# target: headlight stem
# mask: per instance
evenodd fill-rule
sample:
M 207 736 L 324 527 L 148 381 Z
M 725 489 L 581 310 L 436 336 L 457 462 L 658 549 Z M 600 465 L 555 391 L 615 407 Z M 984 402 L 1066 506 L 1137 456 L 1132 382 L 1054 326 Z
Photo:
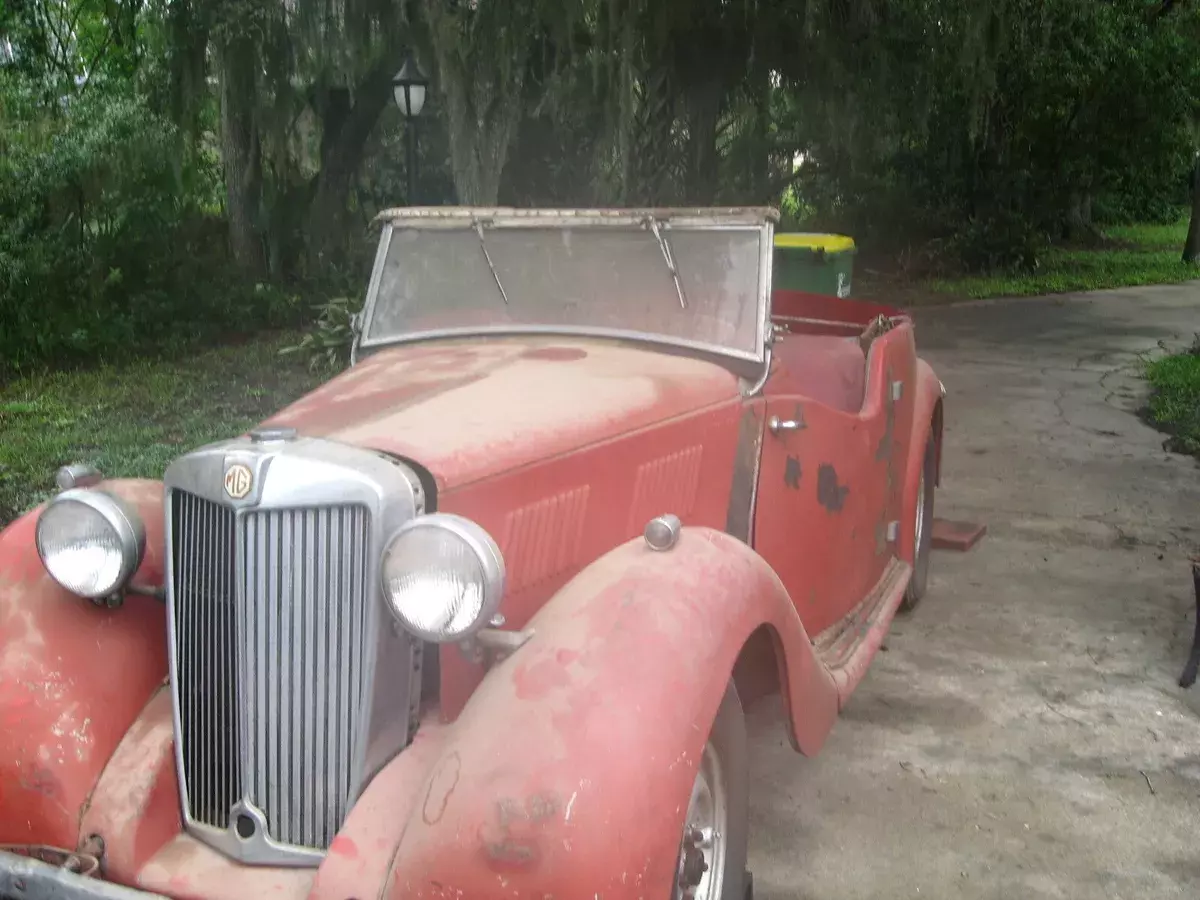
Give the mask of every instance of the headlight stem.
M 518 631 L 507 631 L 496 628 L 485 628 L 459 642 L 462 651 L 471 662 L 489 668 L 502 662 L 526 644 L 535 634 L 534 629 L 525 629 Z

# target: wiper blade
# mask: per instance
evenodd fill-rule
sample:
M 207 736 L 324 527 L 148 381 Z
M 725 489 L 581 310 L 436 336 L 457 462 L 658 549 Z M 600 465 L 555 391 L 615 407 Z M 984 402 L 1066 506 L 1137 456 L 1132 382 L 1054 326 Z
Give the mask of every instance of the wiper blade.
M 496 285 L 505 304 L 508 305 L 509 301 L 507 295 L 500 278 L 487 249 L 484 236 L 483 223 L 479 220 L 474 220 L 474 224 L 482 252 L 492 274 Z
M 682 310 L 687 308 L 683 290 L 677 267 L 672 255 L 666 238 L 661 231 L 657 220 L 653 216 L 649 216 L 645 221 L 657 240 L 667 266 L 673 278 Z

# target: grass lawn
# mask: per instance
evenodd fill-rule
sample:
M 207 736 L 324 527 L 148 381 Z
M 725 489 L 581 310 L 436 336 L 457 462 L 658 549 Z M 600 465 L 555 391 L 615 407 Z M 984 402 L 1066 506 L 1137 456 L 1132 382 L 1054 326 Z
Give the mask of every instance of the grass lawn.
M 0 386 L 0 523 L 5 523 L 50 495 L 56 468 L 66 463 L 91 463 L 113 477 L 160 477 L 167 463 L 180 454 L 211 441 L 236 436 L 326 379 L 310 372 L 304 361 L 294 356 L 279 357 L 280 347 L 297 342 L 298 334 L 288 332 L 169 360 L 139 360 L 123 365 L 23 377 Z
M 1148 410 L 1149 420 L 1161 430 L 1172 435 L 1167 445 L 1173 451 L 1200 456 L 1200 336 L 1190 349 L 1182 353 L 1157 359 L 1147 364 L 1146 375 L 1153 389 Z
M 975 298 L 1046 294 L 1152 284 L 1180 282 L 1200 278 L 1200 268 L 1184 264 L 1180 259 L 1189 221 L 1183 218 L 1171 225 L 1135 225 L 1110 228 L 1105 234 L 1110 243 L 1093 248 L 1052 247 L 1045 252 L 1036 271 L 1028 274 L 980 276 L 932 280 L 925 287 L 936 294 Z

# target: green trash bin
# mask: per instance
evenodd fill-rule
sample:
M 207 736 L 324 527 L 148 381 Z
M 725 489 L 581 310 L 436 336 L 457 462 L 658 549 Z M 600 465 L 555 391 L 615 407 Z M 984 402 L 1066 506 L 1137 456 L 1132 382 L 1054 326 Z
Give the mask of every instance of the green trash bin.
M 774 238 L 773 269 L 773 287 L 844 298 L 850 296 L 856 246 L 853 239 L 844 235 L 813 233 L 777 233 Z

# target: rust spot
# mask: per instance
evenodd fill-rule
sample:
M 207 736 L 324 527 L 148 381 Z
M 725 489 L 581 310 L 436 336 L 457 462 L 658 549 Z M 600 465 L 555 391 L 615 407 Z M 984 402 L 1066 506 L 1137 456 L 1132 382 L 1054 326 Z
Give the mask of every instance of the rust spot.
M 529 821 L 539 823 L 556 818 L 559 812 L 560 804 L 557 795 L 550 793 L 543 793 L 532 796 L 527 803 L 526 810 Z
M 484 825 L 480 831 L 480 841 L 486 856 L 494 866 L 528 867 L 536 862 L 539 857 L 537 835 L 538 827 L 557 819 L 562 805 L 558 796 L 550 792 L 531 795 L 524 804 L 512 798 L 502 798 L 496 801 L 496 814 L 494 823 Z
M 484 842 L 484 847 L 489 857 L 493 862 L 518 866 L 526 866 L 533 862 L 536 857 L 536 851 L 531 847 L 509 839 L 505 839 L 497 842 Z
M 586 358 L 587 352 L 581 348 L 557 347 L 551 347 L 535 348 L 524 351 L 521 358 L 548 361 L 574 361 Z
M 334 838 L 329 847 L 329 852 L 338 854 L 348 859 L 358 859 L 358 849 L 353 840 L 344 835 L 339 835 Z
M 817 498 L 819 503 L 831 512 L 841 512 L 844 506 L 845 499 L 850 490 L 849 486 L 839 484 L 835 468 L 830 464 L 821 464 L 818 471 L 817 492 Z
M 36 764 L 28 774 L 22 773 L 19 779 L 20 786 L 25 789 L 33 791 L 48 797 L 53 797 L 57 795 L 59 786 L 57 780 L 49 770 Z
M 454 751 L 443 759 L 431 780 L 421 815 L 426 825 L 433 825 L 440 821 L 445 811 L 449 799 L 458 783 L 460 773 L 461 763 L 458 753 Z
M 784 476 L 785 485 L 792 490 L 798 490 L 800 486 L 800 481 L 802 473 L 800 460 L 796 457 L 790 455 L 786 458 Z

